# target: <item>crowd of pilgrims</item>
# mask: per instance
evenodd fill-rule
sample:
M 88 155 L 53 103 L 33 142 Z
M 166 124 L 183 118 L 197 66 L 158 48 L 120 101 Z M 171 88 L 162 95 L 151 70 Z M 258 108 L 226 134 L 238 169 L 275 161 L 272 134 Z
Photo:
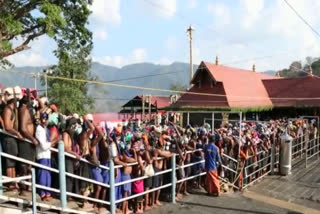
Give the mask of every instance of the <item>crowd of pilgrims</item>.
M 170 169 L 172 156 L 176 154 L 176 165 L 181 166 L 196 162 L 203 161 L 190 167 L 178 169 L 176 173 L 178 180 L 204 172 L 208 170 L 204 162 L 205 154 L 202 149 L 211 143 L 218 149 L 217 170 L 219 177 L 232 183 L 241 190 L 242 186 L 264 174 L 268 169 L 265 165 L 271 160 L 264 158 L 270 154 L 272 144 L 278 152 L 280 148 L 280 135 L 286 131 L 294 138 L 303 138 L 308 132 L 308 137 L 313 138 L 317 131 L 315 121 L 299 120 L 290 121 L 282 119 L 263 122 L 241 122 L 241 134 L 239 122 L 222 124 L 219 128 L 212 130 L 208 123 L 198 126 L 187 125 L 183 128 L 166 119 L 159 124 L 154 124 L 150 122 L 124 121 L 119 123 L 114 127 L 108 127 L 106 122 L 95 123 L 91 114 L 80 116 L 76 114 L 67 116 L 59 113 L 57 106 L 49 103 L 46 98 L 38 98 L 35 93 L 15 87 L 5 89 L 0 100 L 0 129 L 11 135 L 1 134 L 0 138 L 2 149 L 5 153 L 39 163 L 45 166 L 58 169 L 58 154 L 49 149 L 56 148 L 59 142 L 64 144 L 65 152 L 74 155 L 75 159 L 65 155 L 66 172 L 106 184 L 110 182 L 109 171 L 98 166 L 109 166 L 109 160 L 123 167 L 115 169 L 115 183 L 121 182 Z M 160 200 L 170 200 L 171 192 L 168 188 L 155 191 L 127 201 L 117 204 L 117 211 L 126 214 L 133 212 L 140 213 L 162 205 Z M 171 176 L 170 172 L 123 184 L 115 188 L 116 200 L 136 194 L 171 183 Z M 67 191 L 105 201 L 109 201 L 109 189 L 95 184 L 67 176 Z M 184 195 L 188 195 L 194 189 L 207 189 L 205 175 L 176 184 L 176 199 L 181 200 Z M 3 173 L 10 177 L 22 176 L 30 174 L 31 165 L 5 158 L 3 162 Z M 59 179 L 58 174 L 37 167 L 37 183 L 47 187 L 59 188 Z M 105 205 L 82 200 L 82 208 L 86 210 L 93 209 L 98 212 L 104 212 L 109 208 Z M 7 187 L 7 191 L 15 191 L 22 195 L 27 194 L 31 187 L 11 182 Z M 37 189 L 42 200 L 49 201 L 54 195 L 48 190 Z M 221 188 L 217 188 L 215 196 L 219 196 Z M 227 168 L 234 169 L 237 173 L 232 172 Z M 89 163 L 80 160 L 85 158 Z M 78 200 L 69 197 L 68 200 Z M 251 166 L 244 170 L 245 166 Z

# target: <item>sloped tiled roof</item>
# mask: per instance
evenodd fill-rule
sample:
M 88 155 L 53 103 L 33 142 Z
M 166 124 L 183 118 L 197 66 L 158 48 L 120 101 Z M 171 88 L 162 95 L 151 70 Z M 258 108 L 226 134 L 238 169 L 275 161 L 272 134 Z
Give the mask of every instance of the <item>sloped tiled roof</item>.
M 168 107 L 169 107 L 170 103 L 170 98 L 165 96 L 151 96 L 151 103 L 153 106 L 158 108 L 161 109 Z M 135 97 L 127 102 L 127 103 L 122 106 L 124 107 L 128 107 L 132 105 L 137 106 L 141 106 L 142 104 L 141 105 L 142 100 L 142 96 L 137 96 Z
M 317 98 L 320 97 L 320 78 L 313 76 L 305 76 L 307 77 L 291 78 L 286 78 L 274 80 L 263 80 L 263 83 L 267 91 L 269 97 L 271 97 L 272 104 L 275 106 L 320 106 L 320 99 Z
M 208 96 L 189 94 L 183 95 L 174 106 L 175 107 L 189 106 L 216 107 L 242 108 L 245 107 L 262 107 L 271 106 L 272 104 L 267 91 L 262 81 L 266 79 L 280 79 L 277 77 L 248 70 L 234 68 L 207 62 L 202 62 L 194 76 L 192 83 L 196 85 L 199 74 L 202 72 L 208 72 L 210 77 L 215 81 L 215 85 L 212 87 L 206 87 L 199 88 L 195 86 L 188 91 L 193 92 L 224 95 L 224 97 L 218 96 Z M 195 102 L 191 103 L 187 100 L 201 100 L 201 102 Z M 207 101 L 203 100 L 206 96 Z

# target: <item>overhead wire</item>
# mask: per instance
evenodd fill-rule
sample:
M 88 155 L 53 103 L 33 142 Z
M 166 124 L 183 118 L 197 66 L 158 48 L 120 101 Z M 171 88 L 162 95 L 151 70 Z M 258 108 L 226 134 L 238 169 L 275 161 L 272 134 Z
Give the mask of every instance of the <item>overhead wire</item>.
M 175 71 L 173 72 L 169 72 L 154 74 L 145 75 L 141 76 L 131 77 L 120 79 L 110 80 L 104 81 L 106 82 L 110 82 L 108 83 L 114 82 L 118 82 L 132 80 L 145 78 L 157 76 L 168 75 L 179 73 L 185 72 L 183 71 Z
M 301 20 L 312 30 L 315 34 L 316 35 L 320 38 L 320 34 L 306 19 L 301 16 L 303 15 L 300 15 L 300 13 L 286 0 L 284 0 L 284 1 L 289 8 L 297 15 L 300 19 Z
M 221 35 L 222 38 L 232 43 L 235 43 L 235 41 L 232 41 L 227 38 L 218 31 L 206 26 L 201 23 L 194 23 L 197 25 L 201 27 L 206 27 L 207 29 L 210 28 L 212 32 L 213 32 L 216 34 Z M 320 38 L 320 34 L 304 19 L 286 0 L 284 0 L 297 14 Z M 152 6 L 162 10 L 163 11 L 168 12 L 168 9 L 164 7 L 161 5 L 149 0 L 143 0 L 148 3 Z M 175 15 L 183 20 L 183 21 L 188 20 L 188 17 L 176 12 Z M 268 55 L 270 56 L 264 56 L 251 59 L 253 60 L 247 60 L 250 61 L 258 59 L 272 58 L 272 56 Z M 256 49 L 251 47 L 246 43 L 242 42 L 241 42 L 236 42 L 243 45 L 251 49 Z M 243 60 L 238 60 L 240 61 L 236 61 L 236 63 L 239 63 Z M 289 51 L 285 51 L 287 52 L 291 52 L 290 49 Z M 309 47 L 305 48 L 308 49 L 309 49 Z M 170 10 L 169 12 L 171 12 Z M 229 46 L 228 44 L 227 46 Z
M 230 95 L 228 96 L 224 94 L 204 93 L 199 92 L 183 91 L 166 89 L 154 88 L 138 86 L 105 82 L 93 80 L 80 79 L 72 78 L 57 76 L 49 76 L 48 74 L 47 78 L 50 79 L 79 82 L 84 83 L 91 83 L 103 85 L 109 85 L 107 86 L 126 88 L 144 90 L 163 92 L 170 93 L 187 94 L 204 96 L 215 97 L 229 97 L 246 99 L 255 100 L 320 100 L 320 97 L 297 97 L 299 98 L 285 97 L 280 98 L 278 97 L 260 97 L 246 96 L 242 96 Z M 18 71 L 8 70 L 3 70 L 1 71 L 27 75 L 31 76 L 30 75 L 30 73 Z M 39 74 L 39 76 L 43 76 L 46 74 Z

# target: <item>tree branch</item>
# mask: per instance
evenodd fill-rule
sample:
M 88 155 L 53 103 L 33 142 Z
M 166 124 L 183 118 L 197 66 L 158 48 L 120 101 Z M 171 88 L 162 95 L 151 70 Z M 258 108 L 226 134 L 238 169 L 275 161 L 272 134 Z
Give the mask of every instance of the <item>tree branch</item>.
M 37 33 L 33 34 L 29 36 L 28 37 L 22 44 L 13 49 L 0 53 L 0 59 L 2 59 L 6 57 L 22 51 L 25 50 L 30 49 L 30 47 L 28 45 L 30 42 L 31 41 L 37 37 L 38 37 L 44 34 L 45 32 L 46 31 L 42 30 Z
M 30 2 L 16 11 L 14 17 L 17 21 L 18 20 L 24 16 L 25 16 L 26 13 L 28 13 L 36 7 L 38 3 L 38 1 L 31 0 Z

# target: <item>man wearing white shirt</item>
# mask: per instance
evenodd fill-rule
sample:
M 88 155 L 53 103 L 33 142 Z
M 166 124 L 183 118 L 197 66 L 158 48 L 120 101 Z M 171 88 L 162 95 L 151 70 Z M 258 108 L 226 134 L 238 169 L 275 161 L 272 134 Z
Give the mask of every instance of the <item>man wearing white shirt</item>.
M 39 145 L 36 148 L 36 155 L 37 161 L 38 163 L 48 167 L 51 167 L 51 153 L 50 148 L 55 146 L 55 143 L 56 145 L 58 141 L 57 137 L 54 141 L 55 142 L 50 142 L 50 136 L 48 128 L 47 130 L 48 120 L 48 114 L 43 112 L 40 116 L 40 124 L 37 126 L 35 135 L 37 140 L 39 141 Z M 51 175 L 50 171 L 43 169 L 39 168 L 38 170 L 37 177 L 37 183 L 43 186 L 50 187 L 51 187 Z M 51 197 L 51 193 L 49 191 L 45 190 L 39 189 L 39 193 L 42 200 L 47 200 Z

